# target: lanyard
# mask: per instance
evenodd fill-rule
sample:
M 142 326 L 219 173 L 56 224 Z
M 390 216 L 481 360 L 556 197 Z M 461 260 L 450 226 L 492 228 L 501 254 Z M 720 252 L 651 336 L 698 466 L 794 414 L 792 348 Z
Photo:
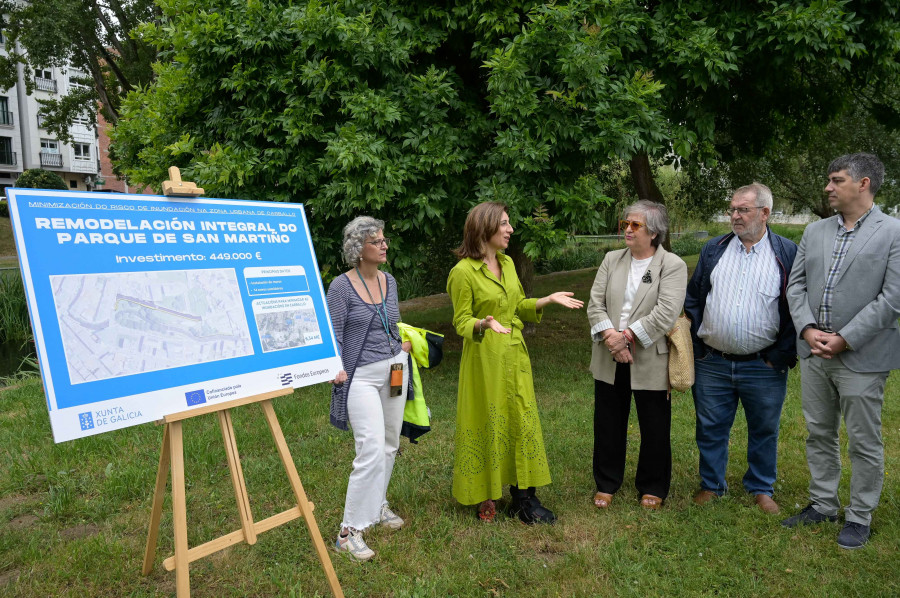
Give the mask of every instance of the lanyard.
M 375 310 L 388 336 L 390 342 L 392 339 L 389 328 L 389 323 L 387 315 L 385 298 L 381 288 L 380 281 L 376 275 L 383 313 L 378 310 L 376 305 Z M 366 291 L 373 305 L 375 305 L 374 298 L 368 288 L 357 266 L 356 272 Z

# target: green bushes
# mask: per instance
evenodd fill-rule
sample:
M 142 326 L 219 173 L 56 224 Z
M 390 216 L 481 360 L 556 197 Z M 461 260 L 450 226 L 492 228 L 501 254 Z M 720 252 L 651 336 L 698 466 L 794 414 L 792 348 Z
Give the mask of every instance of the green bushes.
M 699 254 L 707 239 L 698 239 L 692 234 L 686 234 L 674 240 L 671 245 L 672 252 L 681 257 L 692 255 Z
M 36 168 L 26 170 L 19 176 L 16 182 L 16 187 L 29 188 L 52 189 L 66 190 L 69 189 L 64 180 L 57 174 L 51 171 Z
M 540 274 L 546 274 L 555 272 L 576 270 L 585 268 L 598 267 L 601 263 L 605 255 L 604 251 L 592 245 L 571 245 L 564 248 L 557 256 L 537 261 L 535 265 L 535 273 Z

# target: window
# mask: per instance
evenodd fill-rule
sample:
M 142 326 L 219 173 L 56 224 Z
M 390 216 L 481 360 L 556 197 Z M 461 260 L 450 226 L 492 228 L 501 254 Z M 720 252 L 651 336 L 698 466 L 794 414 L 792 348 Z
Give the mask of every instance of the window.
M 48 69 L 35 69 L 35 77 L 38 78 L 49 79 L 53 79 L 52 71 Z
M 13 114 L 9 110 L 9 106 L 8 97 L 0 96 L 0 125 L 13 125 Z
M 69 185 L 70 183 L 70 188 L 75 189 L 77 188 L 77 181 L 75 180 L 71 180 L 70 178 Z
M 12 150 L 12 137 L 0 137 L 0 164 L 7 165 L 16 165 L 15 155 Z
M 45 139 L 41 139 L 41 153 L 59 154 L 59 143 L 57 140 Z
M 91 156 L 91 148 L 90 144 L 86 143 L 77 143 L 73 143 L 74 152 L 74 156 L 76 160 L 90 160 Z

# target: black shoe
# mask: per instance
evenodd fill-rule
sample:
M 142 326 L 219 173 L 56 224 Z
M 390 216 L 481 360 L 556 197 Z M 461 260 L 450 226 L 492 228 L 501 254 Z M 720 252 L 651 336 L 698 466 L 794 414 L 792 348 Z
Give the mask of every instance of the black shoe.
M 839 534 L 837 540 L 838 546 L 841 548 L 851 550 L 862 548 L 867 544 L 870 534 L 870 526 L 854 522 L 846 522 Z
M 811 503 L 799 513 L 782 521 L 782 527 L 792 528 L 798 525 L 806 525 L 837 521 L 837 515 L 824 515 L 816 510 Z
M 511 485 L 510 489 L 512 500 L 510 507 L 510 515 L 517 516 L 524 523 L 530 525 L 536 523 L 552 524 L 556 521 L 556 517 L 554 513 L 542 505 L 535 495 L 535 489 L 531 488 L 523 490 Z

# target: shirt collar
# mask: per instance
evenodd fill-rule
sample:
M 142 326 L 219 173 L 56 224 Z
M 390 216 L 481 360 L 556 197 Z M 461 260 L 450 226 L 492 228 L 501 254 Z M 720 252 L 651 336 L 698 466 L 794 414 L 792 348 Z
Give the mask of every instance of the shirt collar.
M 767 227 L 761 239 L 751 246 L 750 253 L 758 253 L 768 246 L 763 244 L 764 242 L 768 243 L 768 238 L 769 232 Z M 735 234 L 731 243 L 734 246 L 735 250 L 741 253 L 746 253 L 745 248 L 739 237 Z
M 858 229 L 872 212 L 875 206 L 873 202 L 873 204 L 857 221 L 853 229 L 854 231 Z M 846 230 L 843 215 L 839 212 L 837 215 L 840 228 Z
M 480 259 L 469 258 L 465 258 L 473 270 L 478 270 L 482 268 L 482 267 L 486 267 L 486 263 Z M 502 270 L 507 259 L 511 259 L 507 255 L 498 252 L 497 255 L 498 261 Z

